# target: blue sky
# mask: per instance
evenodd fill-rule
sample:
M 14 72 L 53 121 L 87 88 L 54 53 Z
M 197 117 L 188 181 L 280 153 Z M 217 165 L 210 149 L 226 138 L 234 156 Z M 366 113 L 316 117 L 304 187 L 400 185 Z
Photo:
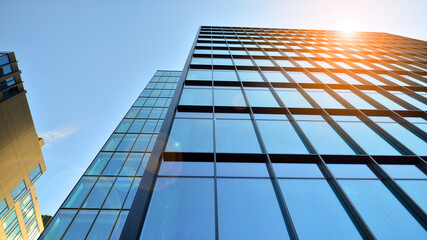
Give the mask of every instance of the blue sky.
M 51 1 L 47 0 L 29 1 L 16 0 L 10 1 L 0 0 L 2 31 L 0 42 L 0 51 L 14 51 L 18 60 L 36 128 L 40 136 L 45 138 L 46 145 L 42 148 L 48 170 L 36 183 L 39 201 L 42 214 L 54 214 L 77 181 L 146 84 L 157 69 L 181 70 L 186 59 L 199 25 L 249 26 L 337 30 L 349 29 L 359 31 L 380 31 L 419 39 L 427 41 L 426 21 L 427 0 L 298 0 L 293 1 L 279 0 L 219 0 L 213 1 L 191 0 L 123 1 L 97 0 Z

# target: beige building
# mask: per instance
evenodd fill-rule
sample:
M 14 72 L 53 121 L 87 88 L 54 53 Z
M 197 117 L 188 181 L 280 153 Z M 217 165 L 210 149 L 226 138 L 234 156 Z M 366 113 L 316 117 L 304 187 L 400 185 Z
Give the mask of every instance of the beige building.
M 39 138 L 36 132 L 22 82 L 14 53 L 0 53 L 0 169 L 0 239 L 14 240 L 15 239 L 37 239 L 40 234 L 44 229 L 34 184 L 37 179 L 46 171 L 46 167 L 40 147 L 44 144 L 43 139 Z

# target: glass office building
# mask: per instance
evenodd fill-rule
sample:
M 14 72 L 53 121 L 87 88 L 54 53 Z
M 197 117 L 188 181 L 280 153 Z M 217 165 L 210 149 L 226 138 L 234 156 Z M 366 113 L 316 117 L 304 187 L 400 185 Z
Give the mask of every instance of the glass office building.
M 384 33 L 355 33 L 350 35 L 334 31 L 206 26 L 200 28 L 180 77 L 167 97 L 156 126 L 149 136 L 142 132 L 157 104 L 170 76 L 160 82 L 166 72 L 157 72 L 140 97 L 103 148 L 58 212 L 42 238 L 83 239 L 221 239 L 427 239 L 427 233 L 427 136 L 426 132 L 427 42 Z M 132 169 L 132 175 L 121 175 L 124 169 Z M 148 100 L 154 92 L 157 100 Z

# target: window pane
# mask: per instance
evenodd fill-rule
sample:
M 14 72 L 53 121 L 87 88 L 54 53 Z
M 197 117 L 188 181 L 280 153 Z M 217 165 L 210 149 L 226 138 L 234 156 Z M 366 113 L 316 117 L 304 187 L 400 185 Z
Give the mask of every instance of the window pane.
M 323 121 L 319 122 L 309 121 L 298 121 L 298 123 L 308 138 L 309 140 L 320 154 L 355 154 L 354 152 L 347 144 L 327 122 Z
M 106 167 L 103 172 L 103 175 L 117 175 L 119 172 L 128 154 L 126 153 L 117 153 L 116 151 Z
M 238 71 L 241 81 L 261 82 L 265 82 L 264 81 L 258 71 Z
M 175 152 L 213 152 L 213 127 L 212 120 L 208 119 L 175 119 L 172 128 L 167 144 L 166 151 Z
M 374 107 L 363 99 L 353 92 L 349 90 L 340 89 L 338 89 L 333 90 L 348 102 L 356 108 L 361 109 L 377 109 Z
M 215 88 L 214 91 L 214 95 L 215 99 L 214 101 L 216 106 L 246 106 L 246 104 L 244 99 L 243 94 L 240 88 Z
M 293 80 L 298 83 L 314 83 L 314 81 L 310 79 L 307 75 L 302 72 L 285 72 L 289 75 L 290 75 Z
M 327 92 L 325 90 L 321 89 L 307 89 L 306 92 L 323 108 L 344 108 L 338 101 Z
M 192 162 L 172 161 L 163 161 L 160 168 L 159 173 L 160 176 L 213 176 L 214 174 L 213 167 L 213 163 L 211 162 Z
M 75 187 L 69 196 L 66 200 L 63 205 L 64 208 L 79 208 L 85 199 L 87 195 L 94 185 L 97 178 L 95 177 L 89 177 L 83 176 L 80 180 Z
M 32 183 L 34 183 L 42 173 L 41 170 L 40 165 L 37 165 L 29 174 L 30 179 Z
M 138 135 L 136 134 L 126 134 L 122 141 L 118 147 L 116 151 L 130 151 Z
M 417 221 L 402 205 L 393 195 L 381 182 L 380 180 L 338 180 L 344 190 L 374 234 L 379 239 L 427 239 L 427 233 Z
M 364 93 L 382 105 L 389 109 L 394 110 L 405 110 L 407 109 L 399 105 L 393 101 L 379 93 L 373 90 L 362 90 L 363 94 Z
M 107 142 L 104 146 L 102 150 L 105 151 L 114 151 L 117 147 L 124 135 L 125 134 L 113 134 L 109 139 Z
M 227 240 L 244 239 L 289 239 L 286 226 L 270 180 L 268 179 L 230 179 L 220 178 L 218 181 L 218 209 L 219 239 Z
M 342 122 L 338 121 L 338 123 L 350 136 L 352 138 L 370 155 L 402 155 L 398 151 L 385 140 L 381 137 L 373 130 L 364 123 L 360 121 L 358 122 Z
M 103 206 L 103 208 L 110 208 L 117 209 L 121 208 L 124 202 L 131 185 L 133 178 L 127 177 L 118 177 L 113 186 Z
M 115 178 L 113 177 L 100 177 L 82 207 L 85 208 L 100 208 L 106 197 L 112 185 Z
M 362 84 L 360 82 L 356 80 L 352 77 L 344 73 L 333 73 L 337 76 L 349 84 L 360 85 Z
M 290 212 L 291 216 L 297 232 L 300 239 L 362 239 L 357 229 L 332 190 L 326 180 L 318 179 L 280 179 L 279 183 Z
M 213 80 L 218 81 L 238 81 L 238 79 L 235 71 L 233 70 L 214 70 L 213 73 Z
M 311 104 L 308 102 L 298 90 L 289 88 L 276 88 L 275 90 L 286 107 L 297 108 L 312 108 Z
M 97 210 L 80 210 L 79 212 L 73 221 L 71 225 L 62 239 L 68 239 L 72 240 L 77 239 L 84 239 L 96 216 L 98 212 Z
M 208 80 L 208 81 L 212 80 L 212 71 L 210 70 L 194 70 L 192 69 L 188 71 L 187 78 L 185 79 L 190 80 Z
M 267 170 L 266 164 L 264 163 L 246 163 L 224 162 L 218 162 L 216 163 L 217 171 L 217 176 L 228 177 L 268 177 L 270 176 Z
M 318 164 L 310 163 L 273 163 L 273 167 L 276 175 L 278 177 L 318 177 L 323 178 L 323 175 L 317 165 Z
M 116 130 L 116 132 L 124 132 L 122 133 L 126 132 L 132 123 L 134 121 L 131 119 L 123 119 L 121 123 L 119 125 Z
M 89 233 L 86 239 L 87 240 L 97 240 L 106 239 L 110 236 L 111 232 L 116 220 L 119 213 L 119 211 L 117 210 L 102 210 L 99 214 L 94 223 L 92 228 Z
M 221 120 L 223 119 L 214 121 L 216 125 L 215 127 L 216 139 L 215 137 L 216 145 L 216 151 L 224 153 L 260 153 L 261 151 L 255 131 L 252 124 L 251 120 Z
M 381 164 L 381 167 L 389 174 L 391 178 L 421 178 L 419 179 L 427 178 L 427 175 L 422 172 L 419 168 L 414 165 L 410 165 L 390 164 Z
M 400 186 L 426 213 L 427 211 L 427 197 L 426 199 L 427 193 L 427 180 L 396 180 L 396 181 Z
M 136 177 L 133 182 L 127 197 L 126 198 L 125 204 L 123 205 L 123 209 L 130 209 L 134 200 L 135 196 L 140 184 L 141 180 L 141 178 L 140 177 Z
M 275 99 L 270 91 L 266 88 L 245 88 L 247 96 L 252 107 L 279 107 L 279 105 Z
M 136 119 L 133 123 L 128 132 L 131 133 L 139 133 L 145 122 L 145 120 Z
M 130 153 L 119 175 L 124 176 L 131 176 L 135 175 L 136 171 L 137 171 L 138 167 L 141 162 L 143 155 L 143 153 Z
M 149 143 L 152 136 L 151 134 L 140 134 L 137 139 L 134 146 L 133 145 L 132 151 L 141 151 L 141 152 L 145 151 Z
M 158 178 L 147 215 L 140 239 L 159 239 L 159 235 L 163 239 L 215 239 L 215 229 L 214 190 L 213 179 L 203 178 Z
M 75 213 L 76 214 L 77 210 L 70 210 L 60 209 L 54 218 L 50 223 L 40 238 L 40 240 L 47 239 L 60 239 L 70 223 L 74 217 Z
M 213 65 L 229 65 L 227 66 L 233 65 L 231 58 L 213 58 Z
M 194 89 L 184 88 L 184 89 L 181 96 L 179 104 L 182 105 L 206 105 L 211 106 L 212 104 L 212 90 L 211 88 L 203 89 Z
M 277 71 L 276 72 L 270 71 L 272 72 L 263 71 L 263 73 L 269 82 L 289 82 L 289 81 L 282 73 Z
M 338 82 L 333 79 L 333 78 L 328 75 L 324 73 L 318 72 L 311 72 L 312 76 L 313 75 L 322 82 L 326 84 L 338 84 Z
M 377 124 L 382 128 L 412 151 L 416 154 L 424 156 L 425 155 L 427 155 L 427 143 L 423 140 L 405 128 L 401 125 L 395 122 L 391 123 L 384 123 L 378 122 Z
M 126 221 L 127 217 L 129 213 L 129 211 L 121 211 L 121 212 L 113 230 L 113 231 L 110 237 L 110 240 L 118 240 L 120 236 L 124 225 Z
M 276 121 L 258 120 L 257 122 L 260 129 L 263 140 L 269 153 L 275 153 L 298 154 L 307 154 L 309 153 L 303 142 L 289 121 Z
M 377 177 L 370 169 L 366 164 L 327 164 L 327 165 L 336 178 L 377 178 Z

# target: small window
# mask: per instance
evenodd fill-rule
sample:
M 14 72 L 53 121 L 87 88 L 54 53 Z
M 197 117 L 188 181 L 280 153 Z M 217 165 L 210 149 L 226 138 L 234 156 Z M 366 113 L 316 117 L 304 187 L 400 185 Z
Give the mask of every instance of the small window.
M 328 168 L 329 168 L 336 178 L 377 178 L 377 177 L 369 168 L 366 164 L 327 164 Z
M 211 162 L 193 162 L 173 161 L 163 161 L 160 168 L 159 172 L 159 176 L 213 176 L 214 174 L 213 167 L 213 163 Z
M 32 183 L 34 183 L 42 174 L 41 169 L 39 164 L 38 166 L 37 166 L 30 172 L 29 176 Z
M 258 82 L 262 82 L 264 81 L 258 71 L 239 71 L 239 73 L 241 81 L 246 82 L 244 81 Z
M 24 181 L 21 182 L 13 189 L 11 193 L 13 198 L 15 202 L 20 199 L 23 195 L 26 189 L 26 186 Z
M 217 171 L 217 176 L 224 177 L 269 177 L 269 174 L 265 163 L 256 163 L 224 162 L 218 162 L 216 163 Z
M 312 163 L 273 163 L 273 167 L 276 175 L 277 177 L 298 178 L 323 178 L 323 175 L 317 165 L 318 164 Z

